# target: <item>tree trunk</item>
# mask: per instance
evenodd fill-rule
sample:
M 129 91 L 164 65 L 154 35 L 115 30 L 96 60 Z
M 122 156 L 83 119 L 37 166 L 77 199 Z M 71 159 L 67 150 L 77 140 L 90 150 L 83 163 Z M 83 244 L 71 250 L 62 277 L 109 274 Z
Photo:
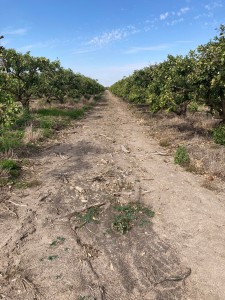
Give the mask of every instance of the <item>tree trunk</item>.
M 29 100 L 31 99 L 27 98 L 23 98 L 25 99 L 21 99 L 20 103 L 21 101 L 23 108 L 27 111 L 29 111 Z

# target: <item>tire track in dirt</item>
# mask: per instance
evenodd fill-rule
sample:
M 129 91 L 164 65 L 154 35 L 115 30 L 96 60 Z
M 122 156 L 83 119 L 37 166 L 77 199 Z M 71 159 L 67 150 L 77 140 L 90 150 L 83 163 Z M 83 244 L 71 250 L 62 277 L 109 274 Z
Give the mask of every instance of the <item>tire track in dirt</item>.
M 74 127 L 62 133 L 57 144 L 42 153 L 36 160 L 35 172 L 43 182 L 42 186 L 24 191 L 17 194 L 9 194 L 15 202 L 25 206 L 17 206 L 18 219 L 8 214 L 2 221 L 1 239 L 7 242 L 1 245 L 0 255 L 1 259 L 0 297 L 8 299 L 69 299 L 73 300 L 144 299 L 170 300 L 177 299 L 223 299 L 222 276 L 216 286 L 211 270 L 202 276 L 202 271 L 206 266 L 205 255 L 212 255 L 211 245 L 204 255 L 195 252 L 198 242 L 202 250 L 202 243 L 207 239 L 204 235 L 197 238 L 192 234 L 197 225 L 202 226 L 208 222 L 206 229 L 210 228 L 214 231 L 216 225 L 223 226 L 222 219 L 223 213 L 219 214 L 216 221 L 206 219 L 210 205 L 204 198 L 213 197 L 215 208 L 219 206 L 217 199 L 221 195 L 208 194 L 199 187 L 199 181 L 191 173 L 187 176 L 170 162 L 170 158 L 157 155 L 161 150 L 154 141 L 148 140 L 146 133 L 147 129 L 127 109 L 127 105 L 111 95 L 107 92 L 101 102 L 82 120 L 75 123 Z M 112 224 L 115 212 L 113 208 L 115 204 L 123 204 L 139 202 L 157 213 L 150 223 L 135 226 L 125 235 L 113 231 Z M 75 230 L 77 222 L 76 218 L 66 216 L 97 204 L 104 203 L 95 222 L 90 222 Z M 212 241 L 217 244 L 218 252 L 224 240 L 219 236 Z M 202 206 L 190 200 L 195 195 L 196 199 L 202 198 Z M 215 266 L 220 271 L 218 266 L 223 260 L 222 252 Z M 199 256 L 203 261 L 197 262 Z M 191 267 L 192 274 L 188 273 Z

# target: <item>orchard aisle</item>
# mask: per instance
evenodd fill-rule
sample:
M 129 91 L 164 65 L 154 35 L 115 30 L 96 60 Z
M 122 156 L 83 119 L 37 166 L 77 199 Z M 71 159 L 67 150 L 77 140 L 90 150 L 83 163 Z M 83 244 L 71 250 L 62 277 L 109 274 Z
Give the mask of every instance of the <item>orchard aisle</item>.
M 1 299 L 31 299 L 106 300 L 175 299 L 208 300 L 225 299 L 225 274 L 224 270 L 225 260 L 224 250 L 225 244 L 225 217 L 224 194 L 216 193 L 201 187 L 203 178 L 184 171 L 173 163 L 173 159 L 148 136 L 148 127 L 129 110 L 127 105 L 106 91 L 104 97 L 87 116 L 61 135 L 58 142 L 34 159 L 34 176 L 42 181 L 42 186 L 21 191 L 14 191 L 5 196 L 5 200 L 11 203 L 13 210 L 2 214 L 0 238 L 1 275 L 0 282 L 1 288 L 0 295 Z M 156 213 L 152 218 L 151 210 Z M 129 230 L 124 234 L 120 233 Z

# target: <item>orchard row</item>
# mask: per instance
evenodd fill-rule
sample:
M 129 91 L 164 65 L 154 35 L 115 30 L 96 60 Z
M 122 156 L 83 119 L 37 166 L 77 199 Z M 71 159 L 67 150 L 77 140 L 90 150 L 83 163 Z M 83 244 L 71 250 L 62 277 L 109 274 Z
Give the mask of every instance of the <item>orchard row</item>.
M 20 53 L 13 49 L 5 49 L 4 47 L 0 47 L 0 124 L 10 124 L 15 116 L 19 108 L 17 103 L 20 102 L 23 108 L 29 110 L 30 99 L 40 98 L 50 102 L 56 100 L 63 103 L 67 98 L 77 100 L 84 95 L 94 95 L 98 94 L 104 90 L 104 87 L 95 80 L 74 72 L 70 69 L 66 69 L 62 67 L 59 60 L 51 61 L 44 57 L 32 57 L 29 52 L 24 54 Z
M 219 34 L 211 40 L 205 45 L 200 45 L 196 50 L 190 51 L 188 55 L 184 56 L 179 55 L 177 56 L 168 55 L 167 59 L 161 63 L 149 66 L 143 69 L 136 71 L 130 76 L 126 77 L 112 85 L 110 89 L 116 95 L 131 102 L 149 104 L 150 109 L 153 113 L 162 110 L 172 111 L 180 115 L 185 115 L 189 105 L 192 109 L 197 109 L 199 104 L 203 104 L 210 109 L 208 110 L 217 117 L 225 121 L 225 25 L 221 25 L 219 29 Z

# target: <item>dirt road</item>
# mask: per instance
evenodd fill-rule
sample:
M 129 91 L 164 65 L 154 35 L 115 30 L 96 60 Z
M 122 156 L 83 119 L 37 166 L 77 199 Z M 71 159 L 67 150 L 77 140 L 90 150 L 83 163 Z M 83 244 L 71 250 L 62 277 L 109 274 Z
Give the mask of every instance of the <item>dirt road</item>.
M 103 100 L 83 119 L 61 134 L 57 143 L 33 158 L 33 177 L 41 181 L 42 185 L 27 189 L 9 192 L 4 198 L 4 208 L 1 212 L 0 251 L 1 264 L 0 283 L 0 299 L 8 299 L 95 300 L 138 300 L 142 299 L 173 300 L 177 299 L 210 300 L 225 299 L 225 194 L 214 192 L 201 187 L 202 177 L 187 172 L 173 163 L 173 159 L 148 136 L 148 127 L 129 110 L 126 104 L 106 92 Z M 127 213 L 129 208 L 135 208 L 138 202 L 140 210 L 129 210 L 132 222 L 126 224 L 121 221 L 120 209 Z M 124 234 L 119 231 L 127 230 L 123 226 L 128 225 L 133 228 Z M 149 215 L 150 210 L 155 212 L 154 218 Z

